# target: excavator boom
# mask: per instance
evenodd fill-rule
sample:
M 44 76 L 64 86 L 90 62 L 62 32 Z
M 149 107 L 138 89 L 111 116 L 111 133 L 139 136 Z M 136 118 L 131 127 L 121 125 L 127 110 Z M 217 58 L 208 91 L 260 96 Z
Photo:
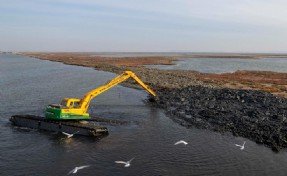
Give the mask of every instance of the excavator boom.
M 137 82 L 145 89 L 151 94 L 154 96 L 156 96 L 155 92 L 153 91 L 136 76 L 133 72 L 129 71 L 125 71 L 125 72 L 115 78 L 107 83 L 89 92 L 82 98 L 80 102 L 81 108 L 85 112 L 88 110 L 89 104 L 91 100 L 100 94 L 121 83 L 131 77 Z
M 125 71 L 125 72 L 120 75 L 119 75 L 107 83 L 91 91 L 84 95 L 85 96 L 81 99 L 71 98 L 64 98 L 61 104 L 57 105 L 50 105 L 47 107 L 46 114 L 46 118 L 50 119 L 59 120 L 71 120 L 86 119 L 90 118 L 88 113 L 87 113 L 90 103 L 91 100 L 102 93 L 119 84 L 131 77 L 146 90 L 151 94 L 154 96 L 156 96 L 155 92 L 152 90 L 137 77 L 133 72 L 129 71 Z

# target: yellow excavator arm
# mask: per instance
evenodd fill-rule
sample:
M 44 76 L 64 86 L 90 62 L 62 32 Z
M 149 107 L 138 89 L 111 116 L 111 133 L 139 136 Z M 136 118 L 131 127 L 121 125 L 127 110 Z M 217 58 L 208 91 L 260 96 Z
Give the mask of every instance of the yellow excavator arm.
M 125 71 L 125 72 L 113 79 L 107 83 L 91 91 L 84 95 L 85 96 L 81 99 L 73 98 L 65 98 L 63 99 L 61 104 L 57 105 L 50 105 L 48 106 L 45 114 L 47 118 L 57 120 L 70 120 L 74 119 L 76 120 L 81 119 L 85 119 L 90 118 L 88 112 L 87 114 L 88 107 L 89 109 L 90 102 L 93 98 L 115 86 L 126 80 L 131 77 L 132 78 L 151 94 L 154 96 L 156 96 L 155 92 L 152 90 L 145 84 L 131 71 Z
M 87 111 L 91 100 L 95 97 L 109 89 L 121 83 L 131 77 L 145 89 L 151 94 L 154 96 L 156 96 L 155 92 L 152 90 L 145 84 L 131 71 L 125 71 L 125 72 L 115 78 L 107 83 L 91 91 L 84 95 L 80 102 L 80 106 L 84 113 Z

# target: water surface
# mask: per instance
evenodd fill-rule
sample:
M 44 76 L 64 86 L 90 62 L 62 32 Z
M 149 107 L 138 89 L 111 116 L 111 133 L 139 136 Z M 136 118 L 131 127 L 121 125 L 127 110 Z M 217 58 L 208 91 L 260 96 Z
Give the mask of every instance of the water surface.
M 267 71 L 282 72 L 287 73 L 287 58 L 274 58 L 252 59 L 229 58 L 185 58 L 175 62 L 174 61 L 175 65 L 158 65 L 148 66 L 146 67 L 168 70 L 191 70 L 198 71 L 204 73 L 219 73 L 234 72 L 238 70 L 254 70 Z
M 59 63 L 35 59 L 27 57 L 12 55 L 0 55 L 0 152 L 0 160 L 1 176 L 34 175 L 65 175 L 76 166 L 88 164 L 92 167 L 79 171 L 78 175 L 217 175 L 269 175 L 283 176 L 287 175 L 287 153 L 283 151 L 279 153 L 274 153 L 270 149 L 243 138 L 232 136 L 228 134 L 224 135 L 194 128 L 188 129 L 179 125 L 166 116 L 161 109 L 154 108 L 144 103 L 147 96 L 146 92 L 118 86 L 95 98 L 92 102 L 90 111 L 93 115 L 105 118 L 117 119 L 130 121 L 133 123 L 126 125 L 106 125 L 110 132 L 108 136 L 99 140 L 95 140 L 87 137 L 76 136 L 70 140 L 66 140 L 63 135 L 40 131 L 12 127 L 8 119 L 13 114 L 26 114 L 43 115 L 46 105 L 59 102 L 64 97 L 81 97 L 87 92 L 105 83 L 116 75 L 114 74 L 83 67 L 66 65 Z M 128 160 L 136 156 L 129 168 L 114 163 L 115 160 Z M 242 151 L 235 147 L 234 143 L 242 143 L 246 141 L 246 148 Z M 185 146 L 174 146 L 175 141 L 186 140 L 189 144 Z

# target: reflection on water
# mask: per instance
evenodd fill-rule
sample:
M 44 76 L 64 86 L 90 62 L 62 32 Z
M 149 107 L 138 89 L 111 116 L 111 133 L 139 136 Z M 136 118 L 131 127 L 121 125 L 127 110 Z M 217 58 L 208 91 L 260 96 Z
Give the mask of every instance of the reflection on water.
M 167 69 L 174 70 L 191 70 L 198 71 L 204 73 L 219 73 L 234 72 L 238 70 L 257 70 L 266 71 L 283 72 L 287 73 L 287 58 L 277 58 L 255 59 L 248 59 L 228 58 L 188 58 L 184 59 L 180 59 L 180 61 L 176 61 L 174 65 L 160 65 L 146 66 L 148 67 L 169 70 Z
M 1 95 L 0 102 L 1 106 L 0 117 L 0 161 L 1 175 L 65 175 L 76 166 L 91 165 L 91 167 L 81 170 L 76 174 L 85 175 L 282 175 L 286 175 L 287 171 L 286 165 L 287 161 L 287 152 L 274 153 L 270 149 L 243 138 L 232 136 L 228 134 L 224 135 L 194 128 L 188 129 L 177 124 L 167 117 L 162 110 L 147 105 L 142 101 L 146 98 L 147 92 L 118 86 L 97 97 L 92 101 L 91 112 L 95 116 L 133 122 L 123 125 L 107 125 L 110 134 L 100 140 L 76 135 L 66 142 L 64 135 L 34 130 L 23 130 L 11 126 L 7 118 L 14 114 L 26 114 L 43 115 L 44 107 L 48 104 L 60 102 L 62 97 L 81 97 L 87 92 L 105 83 L 116 75 L 82 67 L 72 66 L 20 56 L 8 55 L 0 55 L 0 85 Z M 126 168 L 113 162 L 117 160 L 126 161 L 136 156 L 130 167 Z M 175 146 L 175 142 L 182 139 L 190 143 L 185 146 L 181 145 Z M 233 144 L 246 142 L 243 152 Z

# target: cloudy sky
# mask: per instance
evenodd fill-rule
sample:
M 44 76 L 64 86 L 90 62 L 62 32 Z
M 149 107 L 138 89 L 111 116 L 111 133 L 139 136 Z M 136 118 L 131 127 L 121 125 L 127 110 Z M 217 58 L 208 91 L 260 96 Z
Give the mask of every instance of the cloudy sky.
M 282 0 L 177 0 L 55 0 L 0 0 L 0 50 L 25 51 L 103 51 L 111 52 L 113 51 L 126 52 L 183 52 L 187 51 L 194 52 L 287 52 L 287 1 Z

